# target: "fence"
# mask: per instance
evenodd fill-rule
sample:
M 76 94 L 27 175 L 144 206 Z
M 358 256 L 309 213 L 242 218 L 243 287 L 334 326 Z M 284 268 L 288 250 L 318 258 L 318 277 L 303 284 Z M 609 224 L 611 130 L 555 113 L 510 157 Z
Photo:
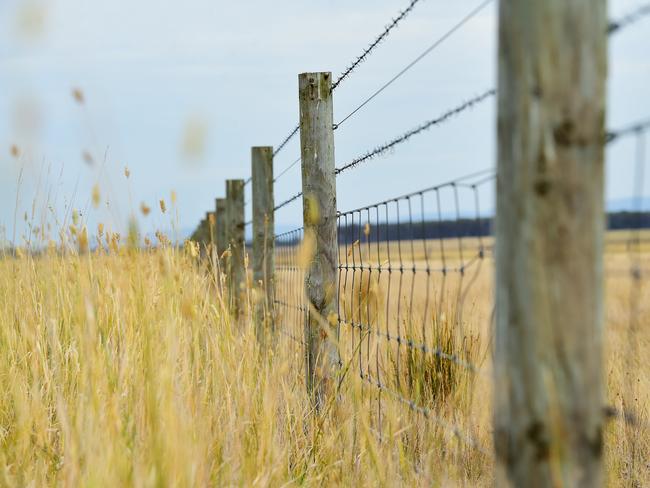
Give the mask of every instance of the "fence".
M 494 377 L 497 390 L 495 447 L 497 458 L 512 483 L 525 485 L 531 476 L 542 478 L 548 474 L 538 460 L 547 458 L 554 442 L 548 421 L 538 417 L 551 401 L 542 379 L 545 367 L 571 387 L 593 386 L 582 400 L 567 400 L 566 417 L 583 408 L 595 414 L 588 418 L 592 425 L 576 427 L 579 439 L 570 441 L 576 451 L 593 442 L 594 431 L 602 437 L 600 351 L 588 348 L 601 342 L 602 283 L 629 281 L 628 372 L 639 355 L 638 336 L 644 309 L 644 285 L 650 269 L 642 228 L 647 217 L 642 204 L 645 163 L 644 139 L 650 128 L 650 120 L 598 135 L 598 141 L 579 142 L 593 148 L 584 161 L 598 160 L 604 147 L 633 136 L 637 143 L 633 183 L 636 209 L 619 220 L 632 229 L 624 238 L 603 239 L 602 202 L 597 168 L 577 177 L 572 188 L 551 180 L 531 181 L 515 160 L 460 178 L 349 211 L 336 209 L 336 178 L 497 95 L 502 108 L 520 102 L 491 89 L 336 168 L 333 149 L 335 131 L 491 3 L 483 2 L 335 124 L 330 103 L 335 91 L 414 9 L 419 0 L 413 0 L 334 82 L 328 72 L 300 75 L 300 122 L 271 153 L 275 158 L 298 133 L 301 139 L 301 155 L 274 176 L 273 184 L 300 163 L 303 171 L 302 190 L 277 204 L 270 198 L 254 198 L 253 234 L 256 239 L 273 231 L 273 214 L 301 199 L 306 226 L 275 236 L 272 248 L 253 252 L 253 268 L 273 256 L 273 277 L 254 278 L 274 290 L 267 300 L 272 328 L 288 342 L 295 358 L 304 357 L 308 388 L 319 406 L 321 397 L 332 393 L 334 380 L 355 371 L 374 407 L 376 425 L 381 426 L 384 402 L 395 401 L 433 422 L 468 448 L 490 455 L 492 449 L 475 431 L 491 432 L 491 424 L 478 426 L 469 406 L 455 394 L 462 387 L 471 394 L 477 382 Z M 495 235 L 487 201 L 496 181 L 531 183 L 504 192 L 523 207 L 497 206 L 497 218 L 508 220 Z M 477 337 L 493 337 L 494 307 L 495 237 L 502 256 L 497 261 L 497 318 L 495 358 L 486 360 Z M 585 212 L 576 212 L 551 192 L 556 188 L 571 188 L 591 205 Z M 620 408 L 604 409 L 608 415 L 620 417 L 627 428 L 634 423 L 633 391 L 627 390 Z M 650 7 L 644 6 L 604 29 L 611 36 L 650 14 Z M 542 235 L 546 232 L 564 232 L 562 225 L 578 225 L 588 215 L 596 215 L 588 234 Z M 530 208 L 565 221 L 542 230 L 538 216 L 520 221 L 524 206 L 530 216 Z M 569 125 L 552 134 L 558 147 L 571 145 L 580 134 Z M 602 273 L 602 253 L 618 249 L 628 260 L 627 268 L 619 255 Z M 600 447 L 571 463 L 600 463 Z M 573 336 L 561 319 L 546 315 L 554 311 L 576 320 Z M 599 484 L 599 469 L 581 467 L 589 472 L 582 485 Z M 516 382 L 533 405 L 528 409 L 511 389 Z M 546 363 L 559 356 L 567 370 L 557 371 Z M 570 273 L 585 286 L 572 295 Z M 548 255 L 566 246 L 569 260 Z M 226 226 L 226 242 L 233 246 L 232 222 Z M 545 323 L 552 324 L 551 338 L 539 333 Z M 552 296 L 553 286 L 565 291 L 567 297 Z M 508 429 L 498 422 L 509 415 L 517 415 L 517 422 L 507 417 Z M 244 266 L 243 256 L 238 258 L 229 266 Z M 243 183 L 256 187 L 255 174 Z M 522 462 L 511 461 L 518 447 Z M 598 26 L 600 12 L 589 19 Z M 575 61 L 568 52 L 563 59 L 568 63 Z M 521 73 L 508 73 L 518 83 Z M 534 314 L 535 329 L 526 323 Z M 201 226 L 193 237 L 202 240 Z M 589 320 L 575 316 L 581 309 Z M 534 234 L 540 241 L 525 241 Z M 527 250 L 525 246 L 546 246 Z

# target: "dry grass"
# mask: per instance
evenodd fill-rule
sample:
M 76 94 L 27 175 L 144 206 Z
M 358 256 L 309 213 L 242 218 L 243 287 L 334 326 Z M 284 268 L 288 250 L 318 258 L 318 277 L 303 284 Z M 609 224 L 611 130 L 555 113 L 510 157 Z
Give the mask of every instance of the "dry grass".
M 489 349 L 492 277 L 491 260 L 486 259 L 462 305 L 462 316 L 455 310 L 458 286 L 453 280 L 405 283 L 404 290 L 415 289 L 413 317 L 403 324 L 404 336 L 459 355 L 481 367 L 472 375 L 443 361 L 383 342 L 361 327 L 342 326 L 341 344 L 347 374 L 337 401 L 324 414 L 314 415 L 304 392 L 303 360 L 296 343 L 280 334 L 273 352 L 261 355 L 249 319 L 231 320 L 216 289 L 214 275 L 191 251 L 169 248 L 62 256 L 53 252 L 41 257 L 4 258 L 0 266 L 0 486 L 194 486 L 217 485 L 261 486 L 306 485 L 386 486 L 480 486 L 492 484 L 492 457 L 454 436 L 448 425 L 453 425 L 489 452 L 491 448 L 491 393 Z M 649 287 L 640 290 L 636 322 L 630 320 L 630 282 L 627 253 L 608 253 L 606 353 L 609 403 L 635 420 L 633 425 L 614 419 L 607 430 L 606 463 L 611 486 L 650 486 L 650 415 L 650 376 L 644 360 L 650 350 L 648 323 Z M 387 385 L 426 408 L 435 418 L 426 419 L 394 398 L 359 380 L 359 351 L 363 373 L 377 373 Z M 350 321 L 384 327 L 395 322 L 393 312 L 372 316 L 355 305 L 348 294 L 346 315 Z M 439 291 L 426 316 L 435 334 L 421 335 L 426 289 Z M 379 279 L 374 292 L 384 301 L 387 284 Z

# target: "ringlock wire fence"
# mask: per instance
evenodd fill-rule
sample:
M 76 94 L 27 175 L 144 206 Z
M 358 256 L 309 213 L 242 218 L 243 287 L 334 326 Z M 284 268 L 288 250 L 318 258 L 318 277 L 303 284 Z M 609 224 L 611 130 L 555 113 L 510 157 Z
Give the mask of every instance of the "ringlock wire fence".
M 407 405 L 410 409 L 437 423 L 464 442 L 483 451 L 477 440 L 458 425 L 436 411 L 444 402 L 448 406 L 459 389 L 468 385 L 480 371 L 477 363 L 485 354 L 478 342 L 481 324 L 488 323 L 491 312 L 489 275 L 482 263 L 492 252 L 490 208 L 481 208 L 484 202 L 490 200 L 495 174 L 492 168 L 447 182 L 350 211 L 337 213 L 338 238 L 337 337 L 343 367 L 355 372 L 374 401 L 374 415 L 377 425 L 381 425 L 384 398 L 389 397 Z M 304 328 L 309 311 L 304 292 L 304 270 L 310 255 L 303 241 L 303 228 L 277 235 L 275 241 L 276 301 L 276 326 L 279 333 L 288 338 L 296 359 L 304 354 Z

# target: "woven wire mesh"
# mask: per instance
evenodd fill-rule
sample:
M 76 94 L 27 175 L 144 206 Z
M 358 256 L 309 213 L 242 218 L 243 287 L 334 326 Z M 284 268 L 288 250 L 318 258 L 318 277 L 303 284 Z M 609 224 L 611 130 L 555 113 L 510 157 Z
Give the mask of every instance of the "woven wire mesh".
M 491 254 L 491 220 L 481 207 L 494 184 L 494 170 L 486 170 L 451 182 L 387 200 L 338 215 L 338 341 L 343 370 L 355 371 L 376 406 L 376 421 L 381 422 L 383 396 L 404 404 L 417 413 L 442 424 L 458 438 L 482 450 L 470 435 L 435 411 L 442 401 L 449 401 L 462 382 L 479 373 L 478 335 L 482 324 L 489 323 L 492 302 L 480 295 L 490 291 L 484 262 Z M 304 350 L 304 327 L 307 310 L 304 289 L 305 274 L 300 256 L 303 228 L 276 236 L 277 327 L 281 334 L 289 338 L 291 343 Z M 472 289 L 479 280 L 482 287 Z
M 304 280 L 305 274 L 300 262 L 299 255 L 304 234 L 303 227 L 275 236 L 275 295 L 276 327 L 279 333 L 289 340 L 293 345 L 301 348 L 304 344 L 304 322 L 307 311 L 304 290 Z
M 479 300 L 472 289 L 483 272 L 483 262 L 491 252 L 490 234 L 491 220 L 481 213 L 481 202 L 494 180 L 494 174 L 490 171 L 339 214 L 339 321 L 343 361 L 353 363 L 359 378 L 376 389 L 377 412 L 381 415 L 381 393 L 386 393 L 426 416 L 441 421 L 433 411 L 441 402 L 449 400 L 465 376 L 477 374 L 479 368 L 475 363 L 479 356 L 477 337 L 482 319 L 489 319 L 490 310 L 483 310 L 484 317 L 466 311 L 478 303 L 489 304 L 489 300 Z

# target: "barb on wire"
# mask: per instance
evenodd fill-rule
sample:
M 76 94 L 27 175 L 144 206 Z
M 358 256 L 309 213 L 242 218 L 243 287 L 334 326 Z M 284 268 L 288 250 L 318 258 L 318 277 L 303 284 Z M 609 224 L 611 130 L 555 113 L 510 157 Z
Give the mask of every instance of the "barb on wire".
M 289 165 L 276 176 L 273 181 L 274 183 L 285 174 L 293 167 L 301 161 L 301 157 L 299 157 Z
M 251 183 L 252 181 L 252 176 L 250 177 L 244 181 L 244 186 L 245 186 Z
M 650 2 L 639 7 L 635 10 L 629 13 L 617 20 L 610 22 L 608 26 L 607 33 L 610 34 L 614 33 L 640 20 L 644 17 L 650 15 Z
M 360 104 L 340 121 L 334 125 L 334 129 L 338 129 L 341 125 L 354 115 L 372 100 L 386 89 L 402 76 L 420 61 L 440 45 L 488 5 L 493 0 L 485 0 L 462 19 L 424 51 L 394 76 L 373 93 Z
M 291 132 L 275 150 L 274 149 L 273 156 L 275 157 L 288 143 L 298 132 L 301 126 L 297 125 Z
M 421 415 L 425 418 L 437 424 L 445 430 L 454 435 L 460 441 L 466 444 L 470 447 L 486 455 L 490 455 L 488 450 L 483 447 L 474 439 L 465 433 L 457 426 L 443 419 L 435 414 L 431 409 L 418 405 L 412 400 L 406 398 L 397 392 L 387 387 L 369 374 L 362 376 L 362 379 L 379 390 L 386 393 L 398 401 L 405 404 L 413 411 Z
M 413 9 L 420 0 L 411 0 L 411 1 L 408 7 L 400 12 L 385 28 L 380 35 L 376 37 L 374 41 L 370 43 L 368 47 L 364 49 L 363 53 L 356 58 L 344 71 L 333 84 L 331 90 L 333 91 L 364 61 L 381 42 L 387 38 L 390 33 Z
M 614 131 L 609 131 L 606 136 L 606 143 L 610 143 L 622 137 L 628 136 L 636 133 L 645 131 L 650 129 L 650 118 L 645 120 L 640 121 L 618 130 Z
M 274 208 L 274 212 L 280 209 L 289 204 L 297 199 L 302 196 L 303 192 L 299 192 L 299 193 L 286 200 Z
M 454 116 L 464 111 L 469 109 L 496 94 L 495 90 L 491 89 L 481 95 L 477 96 L 446 112 L 441 116 L 426 122 L 390 142 L 380 146 L 355 159 L 341 167 L 335 170 L 335 174 L 337 175 L 345 171 L 386 152 L 399 144 L 407 141 L 413 136 L 425 131 L 433 126 L 443 123 Z

